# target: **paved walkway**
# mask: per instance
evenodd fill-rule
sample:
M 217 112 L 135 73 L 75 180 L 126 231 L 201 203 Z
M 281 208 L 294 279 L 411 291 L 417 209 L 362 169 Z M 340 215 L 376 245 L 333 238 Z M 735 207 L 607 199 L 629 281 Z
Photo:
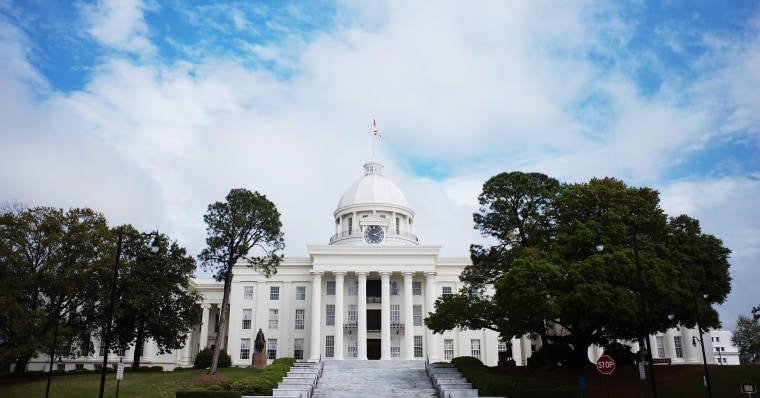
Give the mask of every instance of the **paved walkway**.
M 312 398 L 333 398 L 350 397 L 354 398 L 367 397 L 438 397 L 425 369 L 425 362 L 421 360 L 388 361 L 374 360 L 367 361 L 347 360 L 341 361 L 325 360 L 322 374 L 313 393 Z

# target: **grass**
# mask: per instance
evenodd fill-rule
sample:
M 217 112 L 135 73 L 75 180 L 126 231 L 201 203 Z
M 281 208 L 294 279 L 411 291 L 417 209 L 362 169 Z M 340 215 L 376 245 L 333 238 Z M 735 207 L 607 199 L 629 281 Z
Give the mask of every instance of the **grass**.
M 172 372 L 126 372 L 124 378 L 119 384 L 119 398 L 140 398 L 145 397 L 174 398 L 176 391 L 189 390 L 193 388 L 207 386 L 211 384 L 201 380 L 202 376 L 206 374 L 206 370 L 192 369 L 185 369 Z M 53 376 L 51 383 L 49 398 L 98 397 L 100 388 L 100 374 L 81 374 Z M 44 397 L 47 384 L 47 378 L 37 378 L 31 379 L 25 378 L 4 377 L 0 379 L 0 397 L 7 398 L 19 398 Z M 242 368 L 225 368 L 218 370 L 217 374 L 223 376 L 225 380 L 237 380 L 257 375 L 262 369 Z M 106 378 L 104 397 L 115 397 L 117 385 L 116 373 L 107 373 Z
M 587 389 L 578 395 L 587 398 L 608 398 L 607 385 L 609 381 L 609 396 L 617 398 L 638 398 L 644 395 L 636 366 L 618 366 L 611 376 L 601 375 L 594 367 L 581 369 L 563 368 L 552 371 L 529 374 L 526 366 L 503 369 L 486 367 L 494 379 L 518 379 L 520 384 L 535 387 L 554 385 L 578 386 L 578 378 L 583 375 L 587 380 Z M 185 369 L 173 372 L 128 372 L 120 383 L 119 394 L 121 398 L 154 397 L 174 398 L 175 392 L 209 385 L 201 380 L 206 370 Z M 697 398 L 708 397 L 702 382 L 704 369 L 702 365 L 656 365 L 656 376 L 659 398 Z M 760 384 L 760 366 L 714 366 L 708 366 L 714 398 L 747 398 L 746 394 L 740 394 L 740 384 L 745 378 Z M 51 383 L 50 396 L 57 398 L 94 397 L 99 394 L 100 374 L 78 375 L 54 376 Z M 32 379 L 24 378 L 2 377 L 0 381 L 0 398 L 15 398 L 44 397 L 47 379 L 43 377 Z M 225 368 L 217 372 L 227 380 L 238 380 L 259 374 L 260 369 L 240 368 Z M 109 373 L 106 380 L 105 397 L 115 397 L 116 391 L 115 373 Z M 647 397 L 651 397 L 651 379 L 646 379 Z M 510 396 L 508 391 L 504 391 L 500 396 Z
M 652 396 L 650 375 L 647 368 L 647 380 L 642 385 L 637 367 L 631 365 L 623 366 L 618 365 L 612 375 L 606 376 L 601 374 L 593 367 L 581 369 L 566 368 L 532 374 L 528 374 L 525 367 L 506 369 L 490 368 L 496 376 L 527 378 L 534 380 L 533 385 L 561 383 L 567 385 L 578 386 L 579 377 L 586 376 L 587 388 L 580 396 L 587 398 L 604 398 L 608 397 L 623 398 L 636 398 L 643 397 L 645 388 L 647 398 Z M 655 365 L 655 374 L 659 398 L 696 398 L 707 397 L 707 390 L 703 385 L 704 365 Z M 760 366 L 747 365 L 743 366 L 728 366 L 710 365 L 708 368 L 713 398 L 731 397 L 738 398 L 748 396 L 740 393 L 740 383 L 748 379 L 760 384 Z M 502 395 L 508 395 L 507 391 Z

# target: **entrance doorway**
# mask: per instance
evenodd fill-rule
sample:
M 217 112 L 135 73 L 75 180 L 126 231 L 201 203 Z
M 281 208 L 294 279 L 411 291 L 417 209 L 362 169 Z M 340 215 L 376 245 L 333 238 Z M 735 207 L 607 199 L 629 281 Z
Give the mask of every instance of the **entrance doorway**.
M 368 360 L 379 360 L 381 357 L 381 339 L 367 339 L 367 356 Z

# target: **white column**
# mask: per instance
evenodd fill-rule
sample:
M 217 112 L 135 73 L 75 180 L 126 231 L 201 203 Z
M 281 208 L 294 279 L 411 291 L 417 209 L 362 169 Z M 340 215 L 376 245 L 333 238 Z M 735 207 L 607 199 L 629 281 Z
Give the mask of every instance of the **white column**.
M 143 341 L 143 352 L 142 359 L 146 362 L 152 361 L 153 360 L 154 350 L 154 343 L 152 339 L 147 339 Z
M 405 359 L 410 360 L 414 360 L 413 343 L 414 328 L 413 325 L 414 321 L 413 314 L 413 285 L 412 281 L 414 272 L 410 272 L 403 272 L 404 282 L 404 333 L 405 331 L 404 340 Z
M 311 328 L 310 349 L 311 351 L 309 361 L 320 361 L 321 343 L 321 285 L 322 271 L 312 271 L 312 301 Z
M 344 331 L 343 327 L 344 319 L 344 277 L 346 273 L 342 271 L 340 272 L 335 272 L 335 287 L 336 291 L 335 304 L 335 322 L 334 359 L 339 360 L 344 360 Z
M 176 366 L 185 366 L 192 365 L 192 335 L 188 335 L 187 340 L 186 338 L 185 344 L 182 348 L 179 355 L 179 359 Z
M 209 311 L 212 305 L 205 303 L 201 305 L 202 311 L 202 318 L 201 322 L 200 329 L 199 350 L 202 350 L 207 347 L 208 343 L 209 323 Z
M 434 303 L 437 295 L 436 284 L 436 277 L 437 273 L 433 271 L 425 271 L 426 279 L 426 311 L 429 313 L 434 311 Z M 431 363 L 438 361 L 438 350 L 436 337 L 431 329 L 427 329 L 427 348 L 428 358 Z
M 390 347 L 390 329 L 391 325 L 390 318 L 390 272 L 385 271 L 379 273 L 381 277 L 381 360 L 391 360 Z
M 358 326 L 357 359 L 360 360 L 367 360 L 367 299 L 366 284 L 368 272 L 356 272 L 358 279 L 358 314 L 357 312 Z
M 532 341 L 528 336 L 523 336 L 520 340 L 521 353 L 522 359 L 522 364 L 523 366 L 527 365 L 527 361 L 532 355 Z

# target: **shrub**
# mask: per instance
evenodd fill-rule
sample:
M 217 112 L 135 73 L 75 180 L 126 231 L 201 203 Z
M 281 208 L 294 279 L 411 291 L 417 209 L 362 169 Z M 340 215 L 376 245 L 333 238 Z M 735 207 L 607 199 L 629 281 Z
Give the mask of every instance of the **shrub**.
M 618 364 L 634 364 L 636 359 L 636 354 L 631 351 L 631 347 L 622 343 L 616 341 L 609 344 L 605 349 L 605 354 L 611 357 Z
M 213 352 L 208 346 L 198 353 L 195 359 L 194 363 L 194 367 L 198 369 L 205 369 L 210 367 L 213 356 Z M 227 354 L 224 350 L 221 350 L 219 355 L 218 368 L 227 368 L 231 367 L 232 361 L 231 356 Z
M 175 397 L 178 398 L 239 398 L 243 395 L 239 392 L 235 391 L 177 391 Z
M 283 363 L 288 365 L 289 366 L 293 366 L 296 362 L 295 358 L 290 357 L 280 357 L 282 358 L 278 358 L 273 361 L 272 365 L 277 364 Z

